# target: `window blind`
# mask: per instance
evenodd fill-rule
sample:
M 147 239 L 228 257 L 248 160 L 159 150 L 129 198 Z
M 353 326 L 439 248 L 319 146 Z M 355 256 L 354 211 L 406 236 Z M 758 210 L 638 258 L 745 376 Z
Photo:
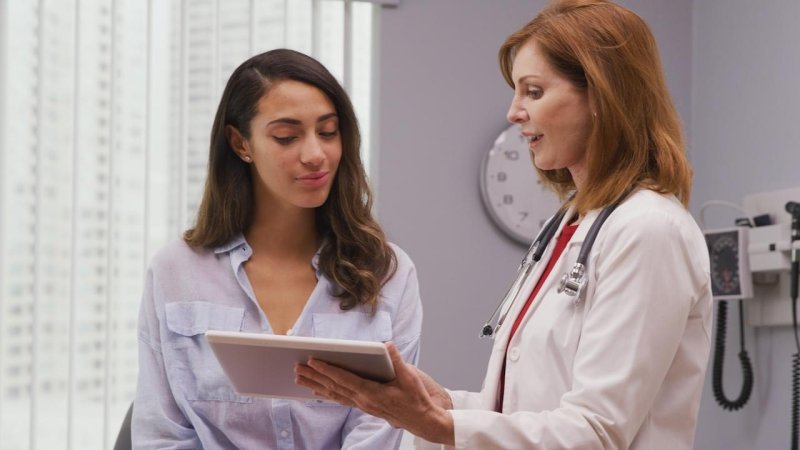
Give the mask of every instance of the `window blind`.
M 221 92 L 232 70 L 249 56 L 272 48 L 289 47 L 313 55 L 324 63 L 350 92 L 362 127 L 365 163 L 369 168 L 371 85 L 375 7 L 386 1 L 326 0 L 0 0 L 0 297 L 0 449 L 110 449 L 135 391 L 137 371 L 136 323 L 146 265 L 156 250 L 192 224 L 205 181 L 210 129 Z

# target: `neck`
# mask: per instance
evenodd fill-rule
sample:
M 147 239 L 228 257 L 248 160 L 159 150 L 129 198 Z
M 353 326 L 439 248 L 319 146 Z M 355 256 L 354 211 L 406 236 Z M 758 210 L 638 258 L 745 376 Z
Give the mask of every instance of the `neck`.
M 310 208 L 282 207 L 275 205 L 269 208 L 258 206 L 260 202 L 256 202 L 253 221 L 245 232 L 245 237 L 255 253 L 267 254 L 286 257 L 297 256 L 304 258 L 309 257 L 315 253 L 321 243 L 319 235 L 316 229 L 315 216 L 315 210 Z
M 586 173 L 585 166 L 585 162 L 581 160 L 581 162 L 567 168 L 570 172 L 572 179 L 576 189 L 576 193 L 581 191 L 585 184 Z M 577 214 L 577 210 L 576 215 L 569 221 L 568 225 L 579 225 L 583 217 L 583 214 Z
M 586 175 L 584 166 L 582 164 L 567 168 L 570 172 L 571 176 L 576 188 L 576 191 L 579 191 L 584 187 Z

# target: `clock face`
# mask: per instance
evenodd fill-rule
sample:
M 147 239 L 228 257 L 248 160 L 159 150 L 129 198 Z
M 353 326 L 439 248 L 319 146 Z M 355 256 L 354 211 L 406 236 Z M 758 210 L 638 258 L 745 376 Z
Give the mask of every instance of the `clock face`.
M 527 139 L 521 135 L 520 127 L 515 123 L 500 133 L 491 149 L 485 155 L 481 169 L 481 190 L 484 204 L 490 216 L 500 229 L 515 241 L 528 246 L 548 218 L 556 212 L 560 205 L 560 201 L 555 193 L 544 188 L 538 177 L 531 158 Z
M 739 243 L 737 231 L 730 231 L 706 235 L 709 248 L 710 264 L 713 296 L 728 295 L 737 295 L 741 293 L 740 271 L 739 264 Z

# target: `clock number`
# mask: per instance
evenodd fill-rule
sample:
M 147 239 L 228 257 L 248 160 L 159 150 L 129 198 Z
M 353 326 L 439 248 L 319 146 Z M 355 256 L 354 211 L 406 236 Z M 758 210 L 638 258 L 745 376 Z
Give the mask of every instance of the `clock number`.
M 542 183 L 532 165 L 529 139 L 523 135 L 519 124 L 515 123 L 507 127 L 498 135 L 493 144 L 483 155 L 480 170 L 480 195 L 490 219 L 501 231 L 518 243 L 527 247 L 546 221 L 550 210 L 555 210 L 559 205 L 558 199 L 546 189 L 548 182 Z

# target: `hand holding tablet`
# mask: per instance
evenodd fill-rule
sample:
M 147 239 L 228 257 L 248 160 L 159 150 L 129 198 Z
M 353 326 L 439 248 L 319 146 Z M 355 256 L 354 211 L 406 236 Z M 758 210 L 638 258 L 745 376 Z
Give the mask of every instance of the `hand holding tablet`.
M 350 371 L 362 377 L 381 382 L 391 381 L 395 376 L 394 368 L 385 346 L 379 342 L 276 335 L 238 332 L 208 331 L 206 337 L 217 359 L 236 390 L 241 394 L 246 395 L 298 399 L 320 399 L 308 389 L 294 384 L 294 365 L 300 363 L 304 364 L 311 358 L 317 359 Z

